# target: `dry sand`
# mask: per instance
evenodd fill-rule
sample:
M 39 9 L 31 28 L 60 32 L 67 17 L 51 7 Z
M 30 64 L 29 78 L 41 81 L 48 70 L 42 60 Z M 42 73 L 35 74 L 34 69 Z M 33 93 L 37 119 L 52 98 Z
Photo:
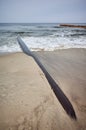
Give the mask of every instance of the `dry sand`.
M 9 54 L 7 55 L 0 56 L 0 130 L 70 130 L 85 130 L 86 128 L 86 104 L 85 100 L 86 94 L 86 78 L 85 80 L 86 74 L 86 50 L 84 49 L 70 49 L 66 50 L 53 52 L 37 52 L 35 53 L 51 75 L 56 81 L 59 85 L 60 87 L 70 100 L 72 103 L 74 107 L 77 116 L 77 120 L 76 121 L 70 118 L 66 113 L 56 98 L 45 77 L 43 73 L 32 58 L 22 53 Z

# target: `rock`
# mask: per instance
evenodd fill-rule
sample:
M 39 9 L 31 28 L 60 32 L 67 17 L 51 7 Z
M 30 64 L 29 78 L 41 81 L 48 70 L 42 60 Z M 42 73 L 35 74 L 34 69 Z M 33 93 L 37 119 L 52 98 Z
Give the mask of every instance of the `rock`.
M 85 28 L 86 30 L 86 25 L 79 25 L 67 24 L 60 24 L 60 27 L 68 27 L 81 28 Z

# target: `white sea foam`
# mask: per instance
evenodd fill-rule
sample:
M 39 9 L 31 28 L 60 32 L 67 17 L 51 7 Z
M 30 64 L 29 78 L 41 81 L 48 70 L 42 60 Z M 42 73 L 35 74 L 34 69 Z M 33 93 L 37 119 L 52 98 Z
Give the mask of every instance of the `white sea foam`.
M 23 37 L 22 39 L 31 51 L 53 51 L 59 49 L 75 48 L 86 48 L 86 39 L 84 38 L 73 38 L 57 37 L 50 36 L 46 37 Z M 0 47 L 0 53 L 9 52 L 20 52 L 21 50 L 21 49 L 17 41 L 16 40 L 16 44 L 15 41 L 12 41 L 8 40 L 8 43 L 1 46 Z
M 0 53 L 11 52 L 21 52 L 21 50 L 19 46 L 17 45 L 8 46 L 6 45 L 2 45 L 4 46 L 0 46 Z
M 17 37 L 19 34 L 22 38 L 22 39 L 28 47 L 29 49 L 30 47 L 31 51 L 39 51 L 41 50 L 46 51 L 53 51 L 59 49 L 76 48 L 86 48 L 86 31 L 85 29 L 73 28 L 64 28 L 57 26 L 55 25 L 57 24 L 4 24 L 0 24 L 0 53 L 9 52 L 17 52 L 21 51 L 21 50 L 17 41 Z
M 73 39 L 62 37 L 57 38 L 59 37 L 25 37 L 21 39 L 23 39 L 23 40 L 29 48 L 33 51 L 33 50 L 36 51 L 42 50 L 47 51 L 51 51 L 59 49 L 76 48 L 86 48 L 86 39 L 82 39 L 76 38 L 78 39 L 74 38 Z

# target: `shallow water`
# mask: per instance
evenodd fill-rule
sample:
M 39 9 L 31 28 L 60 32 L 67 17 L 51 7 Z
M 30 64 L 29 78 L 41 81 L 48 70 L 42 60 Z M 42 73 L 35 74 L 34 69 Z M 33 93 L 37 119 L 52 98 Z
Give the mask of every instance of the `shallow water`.
M 52 24 L 44 23 L 33 23 L 23 24 L 25 23 L 19 24 L 19 23 L 17 24 L 0 24 L 0 53 L 9 52 L 16 52 L 21 51 L 21 50 L 18 44 L 17 39 L 16 39 L 18 35 L 20 35 L 30 49 L 34 51 L 42 50 L 45 51 L 52 51 L 58 49 L 75 48 L 86 48 L 86 29 L 80 28 L 74 28 L 64 27 L 60 27 L 59 24 L 51 23 Z

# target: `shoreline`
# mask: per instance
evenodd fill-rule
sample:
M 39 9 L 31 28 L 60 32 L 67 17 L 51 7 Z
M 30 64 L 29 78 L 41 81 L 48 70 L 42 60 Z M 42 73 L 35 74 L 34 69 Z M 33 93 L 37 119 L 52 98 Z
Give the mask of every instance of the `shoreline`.
M 21 52 L 4 55 L 0 56 L 0 73 L 1 71 L 0 77 L 1 81 L 0 82 L 0 103 L 1 101 L 0 108 L 0 129 L 6 130 L 7 128 L 14 129 L 31 129 L 35 130 L 39 129 L 44 130 L 51 129 L 51 130 L 55 129 L 66 130 L 70 129 L 71 130 L 85 129 L 86 127 L 86 106 L 85 102 L 86 96 L 86 87 L 85 89 L 86 83 L 85 79 L 86 75 L 86 69 L 85 71 L 86 62 L 86 49 L 68 49 L 66 50 L 62 50 L 51 52 L 34 52 L 50 74 L 54 79 L 57 82 L 59 82 L 59 85 L 64 93 L 65 93 L 72 103 L 74 107 L 77 117 L 77 121 L 72 120 L 66 113 L 53 93 L 53 92 L 48 83 L 43 73 L 32 58 L 32 57 L 26 55 Z
M 38 52 L 55 52 L 67 50 L 82 50 L 80 49 L 85 50 L 86 50 L 86 48 L 82 47 L 84 48 L 79 47 L 77 48 L 72 47 L 74 48 L 59 48 L 55 50 L 51 51 L 51 50 L 44 51 L 46 50 L 42 49 L 35 51 L 34 50 L 31 52 L 35 52 L 33 53 Z M 0 56 L 6 55 L 19 53 L 24 53 L 22 51 L 18 51 L 16 52 L 0 52 Z

